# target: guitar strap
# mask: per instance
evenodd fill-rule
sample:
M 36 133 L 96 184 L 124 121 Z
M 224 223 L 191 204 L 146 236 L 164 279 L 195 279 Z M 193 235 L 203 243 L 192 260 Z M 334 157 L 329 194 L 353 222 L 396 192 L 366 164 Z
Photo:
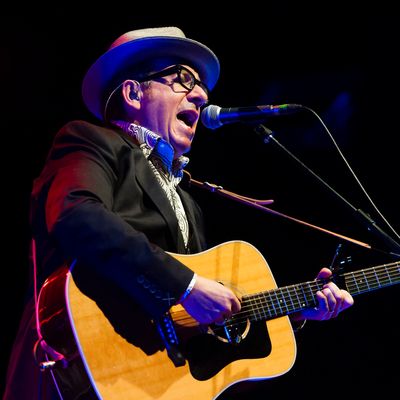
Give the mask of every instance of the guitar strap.
M 217 193 L 225 197 L 268 213 L 285 218 L 320 231 L 347 241 L 365 248 L 371 249 L 373 247 L 366 243 L 342 235 L 318 226 L 309 223 L 271 209 L 265 206 L 273 203 L 275 200 L 263 200 L 255 199 L 241 195 L 235 193 L 224 189 L 220 186 L 206 182 L 201 182 L 193 179 L 188 171 L 183 170 L 189 185 L 193 184 L 193 185 L 202 189 L 205 189 L 213 193 Z
M 31 240 L 31 254 L 33 270 L 33 275 L 34 297 L 36 328 L 38 338 L 34 346 L 33 351 L 33 355 L 35 362 L 39 367 L 42 372 L 49 370 L 51 371 L 54 368 L 59 366 L 66 367 L 68 363 L 64 356 L 60 353 L 55 350 L 45 342 L 41 333 L 39 318 L 38 295 L 37 267 L 36 243 L 34 237 Z M 44 352 L 44 356 L 45 360 L 40 361 L 38 353 L 40 347 Z

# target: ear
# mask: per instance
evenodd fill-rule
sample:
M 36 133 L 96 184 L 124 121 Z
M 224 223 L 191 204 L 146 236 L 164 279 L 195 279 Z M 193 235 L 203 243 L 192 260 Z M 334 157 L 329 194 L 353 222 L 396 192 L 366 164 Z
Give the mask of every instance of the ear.
M 140 105 L 140 101 L 142 97 L 142 92 L 141 88 L 140 83 L 134 80 L 127 80 L 123 82 L 122 87 L 122 93 L 126 103 L 136 108 Z

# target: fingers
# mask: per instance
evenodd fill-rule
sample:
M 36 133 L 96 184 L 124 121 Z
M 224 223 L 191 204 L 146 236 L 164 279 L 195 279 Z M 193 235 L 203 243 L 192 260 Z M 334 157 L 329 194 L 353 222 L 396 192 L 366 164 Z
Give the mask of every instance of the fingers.
M 345 290 L 340 289 L 335 283 L 331 281 L 324 285 L 321 291 L 317 292 L 318 306 L 317 310 L 318 314 L 318 319 L 328 319 L 336 317 L 340 312 L 353 305 L 354 301 L 351 295 Z M 317 279 L 326 279 L 332 277 L 332 271 L 328 268 L 322 268 L 318 274 Z
M 226 321 L 230 319 L 231 315 L 223 313 L 221 313 L 219 317 L 212 322 L 213 323 L 215 323 L 217 325 L 223 325 L 227 322 Z
M 341 305 L 343 301 L 343 297 L 342 292 L 336 285 L 332 283 L 328 283 L 323 287 L 322 292 L 326 299 L 325 303 L 327 307 L 327 311 L 331 313 L 334 313 L 341 309 Z
M 324 287 L 322 290 L 317 292 L 318 305 L 317 310 L 319 314 L 319 319 L 329 319 L 337 316 L 340 311 L 341 307 L 342 299 L 338 294 L 334 295 L 332 291 L 328 287 Z
M 227 319 L 231 318 L 232 315 L 240 311 L 241 305 L 239 300 L 235 295 L 232 290 L 217 282 L 200 276 L 198 276 L 195 284 L 189 296 L 187 296 L 181 304 L 192 317 L 202 324 L 223 323 Z
M 231 304 L 231 308 L 232 314 L 239 312 L 241 308 L 241 303 L 238 297 L 234 294 L 233 293 L 233 298 L 231 299 L 232 303 Z
M 331 275 L 332 277 L 332 271 L 328 268 L 325 267 L 321 269 L 317 276 L 317 279 L 325 279 L 330 277 Z
M 323 286 L 321 291 L 317 292 L 317 297 L 319 302 L 318 307 L 321 314 L 321 318 L 328 319 L 336 317 L 339 313 L 352 305 L 354 301 L 351 295 L 347 291 L 340 289 L 334 282 L 330 282 Z
M 239 299 L 235 296 L 233 292 L 232 291 L 232 296 L 230 299 L 230 306 L 228 303 L 228 305 L 217 312 L 218 316 L 214 322 L 218 324 L 222 324 L 226 322 L 226 320 L 230 319 L 234 314 L 240 311 L 241 307 L 241 305 Z

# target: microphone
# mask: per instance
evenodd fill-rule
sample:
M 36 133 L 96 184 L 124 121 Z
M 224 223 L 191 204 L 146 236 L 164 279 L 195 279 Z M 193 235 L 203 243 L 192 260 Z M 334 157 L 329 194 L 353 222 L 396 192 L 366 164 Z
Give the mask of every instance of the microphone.
M 243 107 L 236 107 L 224 108 L 214 105 L 210 105 L 204 108 L 201 114 L 201 122 L 206 128 L 215 129 L 227 124 L 237 122 L 254 122 L 261 121 L 268 117 L 285 115 L 304 109 L 303 105 L 295 104 L 283 104 L 281 105 L 266 105 Z

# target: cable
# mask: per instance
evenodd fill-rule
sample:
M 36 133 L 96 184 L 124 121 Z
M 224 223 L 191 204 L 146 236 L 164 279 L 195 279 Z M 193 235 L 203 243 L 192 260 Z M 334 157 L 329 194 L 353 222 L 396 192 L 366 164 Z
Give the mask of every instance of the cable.
M 303 105 L 303 108 L 309 111 L 314 115 L 315 115 L 322 125 L 333 143 L 339 154 L 351 173 L 353 177 L 372 206 L 378 214 L 397 238 L 400 239 L 400 236 L 395 230 L 384 216 L 377 207 L 374 202 L 365 189 L 361 182 L 356 175 L 349 163 L 346 159 L 328 128 L 319 115 L 312 109 Z

